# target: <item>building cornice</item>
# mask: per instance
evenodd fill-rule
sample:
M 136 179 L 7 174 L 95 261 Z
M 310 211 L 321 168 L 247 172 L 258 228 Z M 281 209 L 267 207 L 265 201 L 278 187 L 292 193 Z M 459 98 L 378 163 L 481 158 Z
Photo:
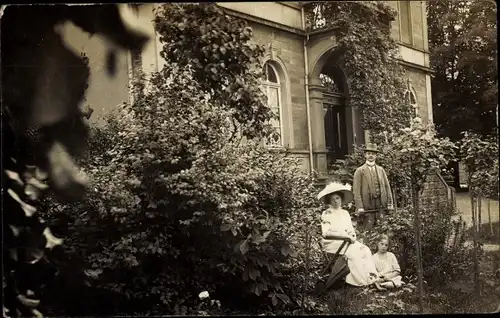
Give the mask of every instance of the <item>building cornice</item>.
M 315 36 L 331 32 L 335 32 L 336 28 L 326 28 L 308 32 L 303 31 L 305 30 L 298 29 L 279 23 L 271 21 L 224 7 L 221 7 L 226 14 L 230 15 L 249 21 L 253 22 L 273 28 L 288 32 L 296 35 L 305 37 L 307 35 L 311 36 Z M 432 69 L 426 66 L 409 62 L 398 58 L 398 62 L 402 65 L 416 69 L 426 73 L 433 74 Z M 417 48 L 399 41 L 396 41 L 398 45 L 413 50 L 420 52 L 420 53 L 429 54 L 429 52 L 425 50 Z M 288 3 L 279 2 L 280 4 L 285 5 L 292 7 L 297 8 L 297 5 Z M 299 2 L 303 6 L 309 2 Z M 375 6 L 374 8 L 378 10 Z
M 425 73 L 434 74 L 434 72 L 431 68 L 417 64 L 412 63 L 405 61 L 401 59 L 397 59 L 398 63 L 404 66 L 414 68 L 412 69 L 417 69 Z
M 306 32 L 305 35 L 313 36 L 338 30 L 340 28 L 336 27 L 326 27 L 324 28 L 323 28 L 311 31 Z
M 279 3 L 286 6 L 296 9 L 300 11 L 302 6 L 301 2 L 277 2 Z
M 241 18 L 250 21 L 264 25 L 274 28 L 292 33 L 296 35 L 303 36 L 306 34 L 303 30 L 294 28 L 286 25 L 264 19 L 244 13 L 239 12 L 234 10 L 223 7 L 221 7 L 226 14 Z
M 399 40 L 395 40 L 398 45 L 403 46 L 410 49 L 421 52 L 426 54 L 430 54 L 431 53 L 427 50 L 418 48 L 409 44 L 403 42 Z

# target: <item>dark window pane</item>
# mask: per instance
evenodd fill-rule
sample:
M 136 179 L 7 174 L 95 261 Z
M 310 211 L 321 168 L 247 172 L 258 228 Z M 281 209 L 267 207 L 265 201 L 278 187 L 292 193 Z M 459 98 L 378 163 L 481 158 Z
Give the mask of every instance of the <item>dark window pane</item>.
M 268 63 L 266 65 L 266 77 L 267 81 L 271 82 L 272 83 L 278 83 L 278 80 L 276 72 L 275 72 L 273 67 Z
M 405 43 L 411 44 L 411 33 L 410 12 L 410 1 L 399 1 L 400 7 L 399 5 L 400 9 L 399 15 L 401 28 L 400 33 L 401 31 L 401 41 Z

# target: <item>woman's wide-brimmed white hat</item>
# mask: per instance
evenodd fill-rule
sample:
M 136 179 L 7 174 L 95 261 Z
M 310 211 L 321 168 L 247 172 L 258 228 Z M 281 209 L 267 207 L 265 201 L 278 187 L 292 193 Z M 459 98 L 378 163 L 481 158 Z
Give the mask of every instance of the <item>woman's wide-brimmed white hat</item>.
M 341 203 L 345 204 L 353 200 L 353 195 L 351 190 L 351 186 L 348 184 L 343 184 L 336 182 L 332 182 L 328 184 L 327 184 L 323 190 L 316 196 L 318 200 L 329 194 L 335 193 L 338 192 L 342 194 L 343 196 L 343 202 Z

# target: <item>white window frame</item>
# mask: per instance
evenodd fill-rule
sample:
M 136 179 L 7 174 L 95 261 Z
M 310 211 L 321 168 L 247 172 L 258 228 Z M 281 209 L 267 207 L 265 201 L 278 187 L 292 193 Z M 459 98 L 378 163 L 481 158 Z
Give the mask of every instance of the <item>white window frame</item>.
M 417 96 L 413 87 L 411 86 L 410 85 L 410 89 L 406 89 L 404 93 L 405 104 L 406 103 L 408 103 L 408 98 L 406 95 L 408 92 L 410 95 L 410 103 L 413 109 L 414 110 L 412 119 L 416 117 L 419 117 L 419 107 L 418 103 Z M 415 101 L 415 103 L 411 103 L 411 96 L 412 94 Z
M 284 134 L 282 107 L 283 107 L 282 102 L 282 87 L 280 79 L 279 73 L 274 65 L 268 60 L 264 65 L 266 77 L 262 84 L 265 88 L 265 92 L 268 100 L 267 101 L 269 109 L 270 107 L 270 88 L 274 88 L 277 89 L 278 105 L 279 119 L 279 123 L 280 143 L 269 143 L 264 141 L 265 146 L 269 148 L 284 148 L 284 142 L 283 138 Z M 267 72 L 267 66 L 270 66 L 275 74 L 278 83 L 275 83 L 268 81 Z
M 414 44 L 413 37 L 413 19 L 412 14 L 411 1 L 407 0 L 403 0 L 401 1 L 397 1 L 398 14 L 399 34 L 399 41 L 404 44 L 412 46 Z M 400 3 L 402 2 L 408 2 L 408 13 L 407 11 L 408 16 L 409 30 L 409 43 L 404 41 L 403 42 L 402 21 L 402 17 L 401 13 L 402 9 Z

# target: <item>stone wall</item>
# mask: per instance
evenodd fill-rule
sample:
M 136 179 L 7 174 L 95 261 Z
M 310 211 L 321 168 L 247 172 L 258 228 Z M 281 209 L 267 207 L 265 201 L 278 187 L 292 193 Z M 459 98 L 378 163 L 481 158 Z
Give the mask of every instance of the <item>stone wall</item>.
M 455 207 L 456 207 L 456 203 L 455 194 L 454 188 L 448 186 L 440 174 L 436 173 L 431 175 L 425 185 L 421 198 L 421 202 L 424 206 L 429 207 L 434 207 L 438 204 L 441 204 L 447 202 Z
M 94 124 L 103 122 L 103 118 L 120 104 L 129 100 L 128 88 L 129 82 L 127 52 L 119 50 L 117 53 L 116 65 L 116 73 L 114 77 L 110 77 L 107 73 L 106 66 L 106 53 L 110 47 L 107 41 L 98 35 L 91 36 L 78 27 L 71 23 L 67 22 L 61 26 L 62 34 L 66 45 L 77 54 L 85 53 L 89 59 L 90 76 L 89 79 L 89 87 L 86 92 L 86 102 L 94 111 L 89 121 Z
M 427 27 L 425 13 L 425 5 L 424 1 L 410 1 L 411 19 L 411 32 L 412 42 L 411 46 L 416 49 L 426 51 L 428 50 L 427 39 Z M 399 14 L 392 23 L 391 26 L 391 30 L 392 36 L 395 40 L 400 41 L 401 37 L 400 28 L 400 19 Z M 399 1 L 387 1 L 387 4 L 394 9 L 398 10 L 399 5 L 398 4 Z

